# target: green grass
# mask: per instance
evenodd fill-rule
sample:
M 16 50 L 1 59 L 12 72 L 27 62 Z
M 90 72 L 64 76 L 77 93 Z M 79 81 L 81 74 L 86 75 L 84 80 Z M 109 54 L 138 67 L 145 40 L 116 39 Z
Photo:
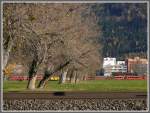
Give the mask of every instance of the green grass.
M 96 92 L 135 92 L 133 91 L 140 92 L 146 92 L 147 90 L 147 82 L 144 80 L 98 80 L 100 81 L 97 80 L 93 81 L 83 81 L 79 83 L 75 84 L 65 83 L 67 84 L 58 84 L 58 81 L 49 81 L 44 89 L 40 90 L 43 91 L 79 91 Z M 4 92 L 11 91 L 29 91 L 26 89 L 27 83 L 27 81 L 4 81 L 3 90 Z M 39 91 L 39 89 L 35 90 L 38 91 Z

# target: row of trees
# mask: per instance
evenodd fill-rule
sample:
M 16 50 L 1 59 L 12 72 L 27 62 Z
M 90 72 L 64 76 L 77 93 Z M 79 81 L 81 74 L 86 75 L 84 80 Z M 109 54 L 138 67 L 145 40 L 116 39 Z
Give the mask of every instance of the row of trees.
M 37 76 L 37 72 L 42 68 L 44 74 L 43 78 L 39 83 L 37 87 L 39 88 L 43 88 L 48 80 L 50 76 L 56 73 L 60 73 L 61 76 L 60 83 L 65 82 L 67 78 L 71 83 L 76 82 L 83 79 L 87 75 L 93 75 L 96 70 L 100 68 L 100 63 L 101 59 L 100 52 L 101 48 L 99 44 L 97 39 L 100 35 L 100 30 L 97 24 L 97 18 L 95 14 L 91 10 L 92 5 L 86 4 L 25 4 L 5 3 L 3 7 L 3 33 L 4 39 L 3 37 L 4 55 L 4 65 L 4 69 L 10 61 L 20 61 L 28 67 L 28 71 L 29 79 L 27 87 L 29 89 L 35 89 L 36 78 Z

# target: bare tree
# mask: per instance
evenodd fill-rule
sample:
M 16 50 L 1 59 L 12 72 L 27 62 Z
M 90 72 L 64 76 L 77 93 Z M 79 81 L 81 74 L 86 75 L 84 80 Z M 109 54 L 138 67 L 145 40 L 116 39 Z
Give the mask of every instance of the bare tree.
M 29 66 L 29 76 L 28 89 L 35 89 L 35 84 L 37 72 L 41 65 L 45 65 L 45 73 L 43 78 L 39 83 L 38 87 L 43 88 L 48 80 L 50 76 L 57 72 L 62 72 L 63 77 L 60 82 L 66 81 L 66 78 L 70 78 L 71 82 L 75 81 L 76 82 L 82 79 L 85 75 L 94 73 L 96 69 L 100 67 L 100 56 L 98 48 L 101 48 L 97 42 L 97 38 L 100 33 L 99 27 L 97 25 L 97 19 L 94 13 L 92 13 L 89 4 L 69 4 L 15 4 L 13 5 L 18 8 L 13 12 L 19 15 L 20 25 L 20 32 L 17 36 L 22 37 L 21 43 L 21 47 L 20 47 L 22 51 L 21 55 L 25 55 L 25 57 Z M 48 71 L 48 66 L 49 62 L 53 68 Z
M 19 32 L 19 28 L 18 30 L 19 24 L 19 19 L 16 13 L 13 12 L 16 10 L 16 6 L 8 4 L 9 5 L 5 5 L 4 3 L 3 10 L 4 10 L 3 17 L 3 38 L 4 36 L 3 41 L 3 48 L 4 46 L 3 53 L 3 68 L 5 68 L 7 64 L 10 57 L 10 54 L 14 46 L 15 42 L 18 38 L 17 32 Z

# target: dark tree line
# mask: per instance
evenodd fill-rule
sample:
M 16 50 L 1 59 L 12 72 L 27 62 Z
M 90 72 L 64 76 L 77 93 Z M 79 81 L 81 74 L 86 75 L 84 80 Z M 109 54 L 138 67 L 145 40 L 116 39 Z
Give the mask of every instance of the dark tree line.
M 135 56 L 146 57 L 147 49 L 147 4 L 145 3 L 115 3 L 117 4 L 110 3 L 106 4 L 97 4 L 93 6 L 93 9 L 98 17 L 100 26 L 102 31 L 102 37 L 100 38 L 100 42 L 103 46 L 103 57 L 109 57 L 107 56 L 113 57 L 122 58 Z

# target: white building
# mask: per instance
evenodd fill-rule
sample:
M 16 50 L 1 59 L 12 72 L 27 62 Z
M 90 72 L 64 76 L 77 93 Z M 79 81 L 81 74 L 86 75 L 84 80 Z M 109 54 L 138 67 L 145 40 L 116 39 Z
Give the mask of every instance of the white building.
M 125 61 L 116 61 L 116 58 L 112 58 L 106 57 L 108 58 L 104 58 L 103 65 L 104 72 L 104 76 L 111 76 L 113 72 L 127 72 L 127 67 L 125 63 Z
M 114 72 L 127 72 L 127 66 L 125 65 L 116 65 L 114 66 L 113 66 L 111 71 Z
M 104 58 L 103 64 L 103 68 L 109 66 L 117 65 L 116 64 L 116 58 L 112 58 L 108 57 L 106 58 Z
M 125 61 L 117 61 L 117 65 L 125 65 Z

